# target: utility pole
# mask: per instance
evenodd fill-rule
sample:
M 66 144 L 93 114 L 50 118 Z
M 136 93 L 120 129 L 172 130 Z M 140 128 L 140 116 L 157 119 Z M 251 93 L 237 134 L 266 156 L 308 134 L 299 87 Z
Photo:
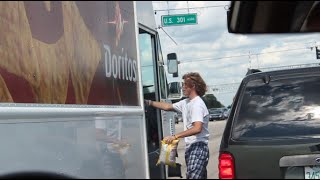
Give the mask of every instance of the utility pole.
M 260 68 L 259 61 L 258 54 L 256 54 L 257 61 L 258 69 Z
M 319 59 L 320 59 L 320 51 L 317 46 L 315 47 L 316 51 L 316 58 Z
M 187 3 L 188 13 L 189 15 L 189 9 L 188 0 Z
M 251 52 L 249 50 L 249 57 L 248 55 L 249 59 L 249 69 L 251 69 L 252 68 L 251 63 Z

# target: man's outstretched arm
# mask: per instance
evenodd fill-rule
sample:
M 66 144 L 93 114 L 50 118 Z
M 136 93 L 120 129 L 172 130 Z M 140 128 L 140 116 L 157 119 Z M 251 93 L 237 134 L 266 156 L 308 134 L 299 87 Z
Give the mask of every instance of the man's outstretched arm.
M 170 111 L 174 111 L 173 105 L 169 103 L 161 102 L 153 101 L 149 100 L 145 100 L 145 103 L 150 106 L 161 109 L 161 110 Z

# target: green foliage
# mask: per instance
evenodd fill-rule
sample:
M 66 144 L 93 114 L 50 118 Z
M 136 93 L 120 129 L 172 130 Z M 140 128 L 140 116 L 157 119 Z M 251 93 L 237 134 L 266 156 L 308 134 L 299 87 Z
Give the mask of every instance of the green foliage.
M 208 109 L 215 108 L 220 108 L 225 106 L 219 102 L 213 94 L 207 94 L 202 97 L 202 98 L 206 105 Z

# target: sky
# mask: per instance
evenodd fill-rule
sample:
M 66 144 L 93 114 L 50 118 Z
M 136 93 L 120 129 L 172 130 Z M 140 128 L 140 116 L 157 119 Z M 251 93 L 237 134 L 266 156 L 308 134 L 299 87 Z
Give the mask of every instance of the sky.
M 227 11 L 225 8 L 230 5 L 230 1 L 153 1 L 153 10 L 182 9 L 180 8 L 208 7 L 195 9 L 183 10 L 156 11 L 155 17 L 157 26 L 161 26 L 161 15 L 167 15 L 197 13 L 198 24 L 194 25 L 175 26 L 163 27 L 164 31 L 159 29 L 162 52 L 166 64 L 166 55 L 173 52 L 177 53 L 177 57 L 180 62 L 179 67 L 179 77 L 174 78 L 169 73 L 168 78 L 168 82 L 181 81 L 182 75 L 188 72 L 199 72 L 202 77 L 208 86 L 208 93 L 214 94 L 221 103 L 226 106 L 230 105 L 240 83 L 249 68 L 256 68 L 260 69 L 274 67 L 314 63 L 319 63 L 320 59 L 316 60 L 316 54 L 315 49 L 310 47 L 320 46 L 320 38 L 319 33 L 279 34 L 242 35 L 229 33 L 227 29 Z M 220 87 L 221 91 L 213 91 L 212 88 Z M 170 37 L 174 40 L 173 42 Z

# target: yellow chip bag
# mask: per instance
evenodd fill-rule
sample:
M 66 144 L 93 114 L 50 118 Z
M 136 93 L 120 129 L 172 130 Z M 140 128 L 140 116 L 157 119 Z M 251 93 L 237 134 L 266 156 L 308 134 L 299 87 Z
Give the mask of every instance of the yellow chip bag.
M 161 142 L 161 149 L 158 161 L 156 165 L 159 165 L 161 163 L 171 166 L 176 167 L 176 160 L 177 148 L 179 140 L 173 140 L 172 143 L 168 144 L 167 145 L 163 139 Z

